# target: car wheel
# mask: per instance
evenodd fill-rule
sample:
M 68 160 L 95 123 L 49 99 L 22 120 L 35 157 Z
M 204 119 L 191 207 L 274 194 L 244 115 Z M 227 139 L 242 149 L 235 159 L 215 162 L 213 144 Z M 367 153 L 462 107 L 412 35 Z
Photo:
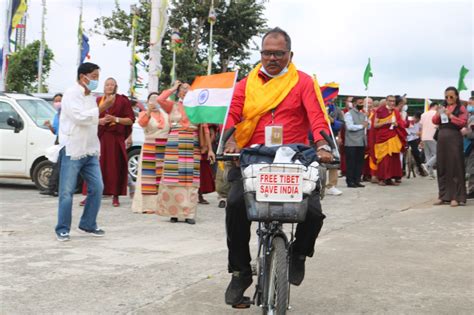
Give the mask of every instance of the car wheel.
M 38 189 L 42 191 L 48 189 L 49 179 L 52 173 L 53 167 L 53 163 L 48 160 L 44 160 L 44 161 L 39 162 L 35 167 L 33 171 L 33 181 Z
M 140 154 L 141 150 L 140 148 L 137 148 L 132 150 L 128 153 L 128 171 L 134 181 L 136 181 L 138 171 Z

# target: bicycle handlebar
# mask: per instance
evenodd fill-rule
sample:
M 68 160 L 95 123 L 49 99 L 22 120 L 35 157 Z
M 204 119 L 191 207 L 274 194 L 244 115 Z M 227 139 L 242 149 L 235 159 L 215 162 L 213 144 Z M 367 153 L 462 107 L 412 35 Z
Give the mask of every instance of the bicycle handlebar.
M 223 153 L 225 154 L 220 154 L 216 155 L 216 160 L 219 161 L 229 161 L 237 159 L 240 155 L 239 153 Z M 222 142 L 225 146 L 225 144 L 229 139 L 235 131 L 235 127 L 231 127 L 223 133 L 222 140 Z M 323 130 L 319 133 L 324 139 L 328 143 L 332 150 L 335 150 L 335 145 L 334 143 L 327 133 Z M 335 160 L 326 164 L 338 164 L 341 162 L 337 159 L 335 159 Z

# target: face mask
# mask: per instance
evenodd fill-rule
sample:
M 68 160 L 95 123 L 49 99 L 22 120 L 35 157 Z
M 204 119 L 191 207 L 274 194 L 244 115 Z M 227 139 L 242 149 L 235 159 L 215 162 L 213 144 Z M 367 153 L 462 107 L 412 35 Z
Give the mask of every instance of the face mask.
M 289 60 L 287 64 L 278 74 L 274 75 L 269 74 L 263 65 L 262 66 L 260 70 L 266 75 L 269 77 L 274 78 L 281 76 L 287 73 L 288 71 L 288 66 L 290 62 Z
M 470 113 L 474 113 L 474 105 L 468 105 L 467 108 L 468 112 Z
M 405 112 L 408 110 L 408 105 L 404 105 L 402 108 L 402 111 Z
M 358 110 L 362 110 L 364 106 L 365 105 L 356 105 L 356 107 Z
M 54 102 L 53 105 L 57 111 L 58 110 L 61 108 L 61 102 Z
M 89 81 L 86 85 L 86 86 L 88 90 L 92 91 L 96 89 L 97 89 L 98 85 L 98 80 L 93 80 L 86 77 Z

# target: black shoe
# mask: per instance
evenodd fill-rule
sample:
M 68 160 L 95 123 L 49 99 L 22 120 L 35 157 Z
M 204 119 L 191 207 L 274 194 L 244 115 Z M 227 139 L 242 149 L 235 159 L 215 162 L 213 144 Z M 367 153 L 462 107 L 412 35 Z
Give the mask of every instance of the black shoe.
M 467 199 L 474 199 L 474 192 L 472 192 L 467 195 Z
M 305 275 L 305 262 L 306 256 L 304 255 L 300 255 L 293 253 L 292 254 L 290 258 L 289 277 L 289 282 L 295 286 L 299 286 L 303 280 Z
M 178 218 L 174 217 L 171 217 L 170 220 L 171 223 L 177 223 L 178 222 Z
M 347 184 L 347 187 L 350 188 L 357 188 L 359 187 L 355 184 L 354 184 L 350 183 L 352 184 Z
M 226 201 L 224 200 L 220 200 L 222 201 L 219 201 L 218 207 L 221 208 L 225 208 L 226 206 Z
M 225 295 L 225 303 L 229 305 L 236 305 L 241 303 L 243 299 L 243 295 L 246 290 L 253 282 L 251 274 L 252 273 L 233 272 L 231 280 L 226 290 Z
M 356 187 L 362 188 L 366 186 L 360 183 L 356 183 L 356 185 L 355 183 Z
M 96 237 L 101 237 L 105 236 L 105 231 L 99 228 L 97 228 L 94 230 L 86 230 L 79 227 L 78 230 L 81 234 L 87 234 Z
M 43 190 L 39 192 L 41 195 L 48 195 L 53 196 L 54 194 L 52 191 L 48 190 Z
M 185 222 L 191 225 L 194 225 L 196 223 L 195 220 L 196 219 L 185 219 Z

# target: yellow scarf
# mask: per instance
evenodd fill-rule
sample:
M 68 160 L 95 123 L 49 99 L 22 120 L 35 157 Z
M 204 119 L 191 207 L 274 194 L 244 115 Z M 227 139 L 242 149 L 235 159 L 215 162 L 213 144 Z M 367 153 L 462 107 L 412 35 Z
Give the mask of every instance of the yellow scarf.
M 298 73 L 293 63 L 290 63 L 288 67 L 288 73 L 265 82 L 257 76 L 262 64 L 257 65 L 249 74 L 246 85 L 245 97 L 245 101 L 243 109 L 243 120 L 236 125 L 235 138 L 238 146 L 242 148 L 246 145 L 251 138 L 260 119 L 263 115 L 277 107 L 289 93 L 297 83 L 299 79 Z

